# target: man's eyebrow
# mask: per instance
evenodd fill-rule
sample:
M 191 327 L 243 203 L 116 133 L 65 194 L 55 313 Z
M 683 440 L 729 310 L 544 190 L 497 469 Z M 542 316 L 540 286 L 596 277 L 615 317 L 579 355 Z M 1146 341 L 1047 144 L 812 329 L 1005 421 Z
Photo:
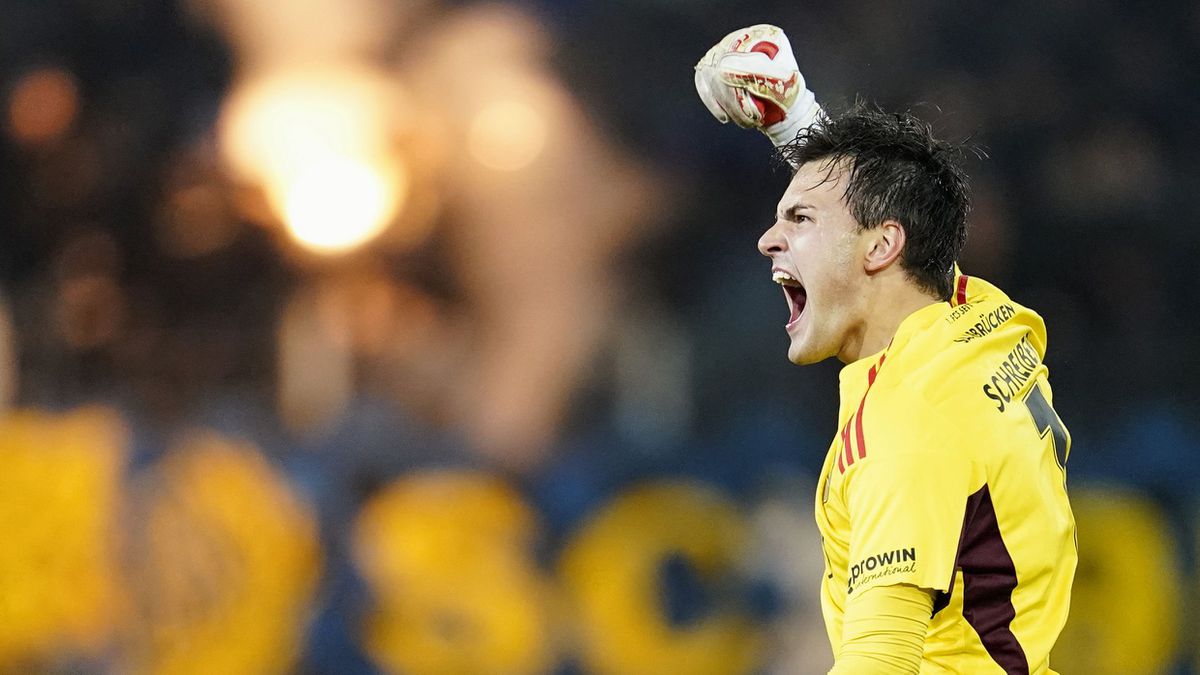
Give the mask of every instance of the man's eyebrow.
M 815 206 L 800 202 L 792 205 L 778 213 L 780 217 L 790 220 L 794 220 L 794 216 L 803 211 L 815 211 Z

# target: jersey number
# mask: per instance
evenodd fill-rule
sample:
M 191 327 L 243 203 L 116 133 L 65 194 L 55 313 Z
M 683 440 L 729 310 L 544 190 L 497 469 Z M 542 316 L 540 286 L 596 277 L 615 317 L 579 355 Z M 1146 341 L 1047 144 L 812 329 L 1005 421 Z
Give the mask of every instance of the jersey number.
M 1069 437 L 1063 422 L 1047 400 L 1039 384 L 1034 384 L 1024 401 L 1031 415 L 1040 437 L 1045 438 L 1047 433 L 1052 434 L 1056 458 L 1060 467 L 1065 471 L 1070 447 Z

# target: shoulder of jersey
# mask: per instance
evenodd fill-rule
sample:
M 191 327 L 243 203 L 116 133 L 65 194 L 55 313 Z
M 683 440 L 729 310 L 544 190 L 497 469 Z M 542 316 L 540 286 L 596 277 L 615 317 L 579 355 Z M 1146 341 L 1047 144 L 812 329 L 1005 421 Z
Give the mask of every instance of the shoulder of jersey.
M 959 396 L 975 394 L 982 376 L 991 372 L 1013 347 L 1025 337 L 1044 357 L 1045 345 L 1045 324 L 1036 312 L 1013 301 L 999 288 L 981 279 L 960 274 L 956 280 L 956 292 L 942 315 L 927 328 L 918 332 L 895 354 L 888 354 L 889 366 L 894 366 L 888 389 L 910 401 L 922 400 L 933 403 L 955 401 Z

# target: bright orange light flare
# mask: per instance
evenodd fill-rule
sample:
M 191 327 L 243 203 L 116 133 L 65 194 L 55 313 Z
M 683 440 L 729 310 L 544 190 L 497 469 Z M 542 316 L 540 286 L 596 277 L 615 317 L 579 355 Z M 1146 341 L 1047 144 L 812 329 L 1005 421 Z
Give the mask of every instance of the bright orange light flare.
M 378 236 L 390 223 L 406 190 L 406 179 L 399 170 L 387 170 L 350 157 L 331 157 L 310 164 L 302 173 L 276 188 L 281 199 L 276 206 L 282 213 L 289 232 L 301 245 L 319 252 L 334 253 L 352 249 Z
M 297 242 L 309 249 L 324 253 L 344 252 L 375 238 L 395 219 L 408 193 L 408 176 L 392 148 L 392 126 L 395 120 L 395 101 L 387 82 L 374 73 L 351 66 L 312 72 L 282 72 L 251 79 L 237 89 L 226 106 L 221 125 L 221 145 L 231 167 L 242 178 L 261 185 L 271 207 Z
M 70 73 L 56 68 L 44 68 L 29 73 L 16 83 L 10 95 L 8 114 L 10 131 L 15 139 L 25 144 L 37 144 L 46 142 L 62 136 L 74 121 L 78 111 L 78 87 Z
M 259 180 L 270 177 L 278 178 L 304 168 L 315 159 L 327 157 L 331 154 L 365 156 L 384 152 L 390 142 L 389 123 L 394 102 L 388 94 L 387 86 L 378 76 L 353 68 L 341 68 L 315 72 L 285 72 L 249 79 L 237 88 L 228 100 L 222 114 L 220 137 L 223 152 L 234 169 L 244 178 Z

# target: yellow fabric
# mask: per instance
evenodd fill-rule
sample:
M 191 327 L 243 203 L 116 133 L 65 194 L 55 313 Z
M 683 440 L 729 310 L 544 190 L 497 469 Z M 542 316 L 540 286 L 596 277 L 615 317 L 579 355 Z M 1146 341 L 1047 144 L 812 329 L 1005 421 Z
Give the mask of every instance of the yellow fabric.
M 146 675 L 254 675 L 293 672 L 300 655 L 319 582 L 321 565 L 317 523 L 313 509 L 298 496 L 283 474 L 250 443 L 205 431 L 186 438 L 142 476 L 131 496 L 137 512 L 146 518 L 130 546 L 139 555 L 130 559 L 129 586 L 133 602 L 123 658 L 113 671 Z
M 38 664 L 103 653 L 112 644 L 121 605 L 120 550 L 114 534 L 122 524 L 121 479 L 127 456 L 127 428 L 116 413 L 105 408 L 91 407 L 60 414 L 21 409 L 0 417 L 0 521 L 3 525 L 3 543 L 0 547 L 0 673 L 39 672 Z
M 1181 645 L 1191 642 L 1196 634 L 1196 621 L 1190 617 L 1194 603 L 1186 567 L 1179 564 L 1179 541 L 1174 524 L 1157 500 L 1134 489 L 1096 486 L 1072 490 L 1072 506 L 1076 515 L 1081 542 L 1080 568 L 1088 572 L 1079 576 L 1072 593 L 1072 613 L 1055 647 L 1055 665 L 1066 673 L 1094 675 L 1129 675 L 1135 673 L 1171 673 L 1178 658 Z M 1196 654 L 1192 672 L 1200 672 L 1200 653 Z
M 360 639 L 373 663 L 384 673 L 541 673 L 551 671 L 553 625 L 551 590 L 532 553 L 540 528 L 536 513 L 517 491 L 503 479 L 471 471 L 435 471 L 418 472 L 398 479 L 376 494 L 359 513 L 354 526 L 353 553 L 356 566 L 370 589 L 374 604 L 362 622 Z
M 767 645 L 762 634 L 740 603 L 718 600 L 703 616 L 679 626 L 665 615 L 662 598 L 663 564 L 671 558 L 682 559 L 704 582 L 716 584 L 735 569 L 746 548 L 752 527 L 736 505 L 713 489 L 692 482 L 654 481 L 630 487 L 597 512 L 572 538 L 560 558 L 558 576 L 565 599 L 574 610 L 582 671 L 594 675 L 660 675 L 668 672 L 692 675 L 719 675 L 757 672 Z
M 940 592 L 926 638 L 920 673 L 1001 673 L 1007 663 L 1013 672 L 1049 673 L 1049 653 L 1065 622 L 1076 561 L 1075 525 L 1066 494 L 1064 460 L 1070 439 L 1054 411 L 1044 358 L 1047 339 L 1042 319 L 981 279 L 958 276 L 952 301 L 930 304 L 904 319 L 888 349 L 843 367 L 839 430 L 828 452 L 816 494 L 816 511 L 827 567 L 822 590 L 823 613 L 834 654 L 841 652 L 846 608 L 854 596 L 879 585 L 908 584 Z
M 933 592 L 910 585 L 872 586 L 849 599 L 844 618 L 844 638 L 831 675 L 886 675 L 898 673 L 917 674 L 919 670 L 934 599 Z

